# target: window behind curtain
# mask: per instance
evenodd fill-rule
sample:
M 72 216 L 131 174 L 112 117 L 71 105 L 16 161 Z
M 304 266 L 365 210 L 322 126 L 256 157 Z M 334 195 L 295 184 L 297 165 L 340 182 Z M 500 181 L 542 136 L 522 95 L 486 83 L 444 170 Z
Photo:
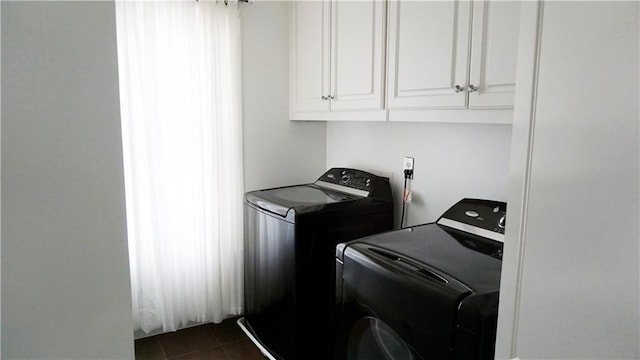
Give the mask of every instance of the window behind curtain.
M 135 329 L 149 332 L 160 328 L 164 331 L 173 331 L 192 322 L 219 322 L 228 317 L 242 313 L 243 285 L 243 229 L 242 218 L 243 190 L 240 89 L 240 22 L 237 7 L 209 1 L 184 0 L 180 1 L 116 1 L 121 109 L 129 248 Z

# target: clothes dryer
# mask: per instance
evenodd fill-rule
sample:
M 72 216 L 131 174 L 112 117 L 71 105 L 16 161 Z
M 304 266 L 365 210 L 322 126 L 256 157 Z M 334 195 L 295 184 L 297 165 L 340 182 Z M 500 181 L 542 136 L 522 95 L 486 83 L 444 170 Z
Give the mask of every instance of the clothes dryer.
M 248 192 L 245 196 L 245 315 L 237 323 L 268 358 L 275 359 L 329 359 L 333 357 L 333 346 L 335 322 L 335 248 L 338 243 L 393 229 L 393 203 L 388 179 L 361 170 L 346 168 L 331 168 L 313 183 L 273 188 Z
M 340 309 L 336 354 L 338 360 L 363 360 L 492 359 L 494 355 L 500 281 L 506 212 L 506 203 L 480 199 L 463 199 L 444 213 L 436 222 L 378 234 L 339 244 L 336 248 L 336 299 Z

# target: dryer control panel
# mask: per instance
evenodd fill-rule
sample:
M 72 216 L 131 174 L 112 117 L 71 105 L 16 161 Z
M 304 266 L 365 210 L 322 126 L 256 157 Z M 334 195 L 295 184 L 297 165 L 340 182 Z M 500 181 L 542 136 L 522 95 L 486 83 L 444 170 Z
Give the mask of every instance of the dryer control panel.
M 464 198 L 450 208 L 437 220 L 437 224 L 453 228 L 457 230 L 498 241 L 504 242 L 504 237 L 506 222 L 506 203 L 492 200 L 476 199 Z

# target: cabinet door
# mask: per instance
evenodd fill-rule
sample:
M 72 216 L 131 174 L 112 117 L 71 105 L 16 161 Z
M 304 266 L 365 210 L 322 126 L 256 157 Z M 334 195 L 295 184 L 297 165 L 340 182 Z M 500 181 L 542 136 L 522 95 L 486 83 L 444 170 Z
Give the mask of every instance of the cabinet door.
M 384 106 L 384 100 L 385 32 L 385 17 L 386 7 L 384 2 L 379 0 L 344 1 L 333 0 L 332 5 L 332 29 L 331 96 L 331 111 L 354 110 L 382 110 Z
M 465 108 L 467 104 L 467 91 L 455 91 L 456 85 L 466 89 L 468 71 L 469 38 L 471 17 L 471 3 L 467 1 L 420 1 L 398 0 L 389 2 L 389 71 L 388 103 L 389 109 L 436 108 Z
M 322 99 L 330 94 L 329 78 L 330 55 L 329 51 L 330 41 L 330 1 L 294 1 L 291 6 L 291 49 L 290 53 L 291 105 L 292 113 L 298 112 L 329 111 L 329 101 Z
M 470 68 L 470 86 L 476 86 L 477 90 L 469 92 L 469 108 L 477 108 L 490 107 L 494 108 L 505 107 L 513 107 L 513 102 L 515 89 L 516 61 L 518 45 L 520 10 L 520 3 L 516 1 L 475 1 L 473 12 L 472 50 Z

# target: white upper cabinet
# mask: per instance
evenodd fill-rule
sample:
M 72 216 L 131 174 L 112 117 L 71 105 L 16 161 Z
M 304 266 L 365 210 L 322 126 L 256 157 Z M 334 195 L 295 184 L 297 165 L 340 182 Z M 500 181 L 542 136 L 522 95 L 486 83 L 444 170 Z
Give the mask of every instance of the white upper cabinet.
M 291 6 L 291 112 L 291 119 L 302 120 L 387 120 L 384 104 L 385 67 L 386 5 L 383 1 L 326 1 L 294 1 Z
M 409 1 L 398 0 L 389 2 L 389 31 L 388 44 L 389 52 L 387 102 L 390 120 L 407 121 L 485 122 L 506 123 L 511 122 L 512 111 L 503 111 L 512 109 L 515 84 L 515 74 L 520 11 L 519 2 L 497 1 Z
M 446 107 L 463 108 L 467 106 L 465 91 L 468 75 L 468 63 L 471 10 L 471 3 L 467 1 L 412 1 L 391 1 L 389 8 L 389 70 L 388 105 L 390 109 L 399 108 L 416 108 L 420 107 L 441 108 Z
M 473 7 L 473 24 L 471 48 L 470 74 L 468 86 L 469 100 L 469 108 L 512 108 L 514 101 L 516 66 L 518 46 L 520 7 L 520 2 L 502 1 L 475 1 Z
M 292 112 L 321 111 L 329 111 L 329 102 L 324 100 L 330 91 L 329 78 L 330 55 L 329 51 L 330 37 L 330 3 L 322 1 L 309 1 L 307 2 L 293 2 L 291 8 L 292 13 L 291 20 L 291 37 L 290 68 Z
M 370 120 L 508 123 L 512 121 L 520 12 L 519 1 L 463 0 L 434 1 L 430 0 L 310 0 L 293 1 L 291 6 L 290 105 L 290 118 L 297 120 Z

